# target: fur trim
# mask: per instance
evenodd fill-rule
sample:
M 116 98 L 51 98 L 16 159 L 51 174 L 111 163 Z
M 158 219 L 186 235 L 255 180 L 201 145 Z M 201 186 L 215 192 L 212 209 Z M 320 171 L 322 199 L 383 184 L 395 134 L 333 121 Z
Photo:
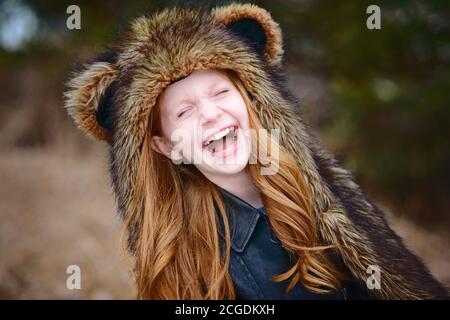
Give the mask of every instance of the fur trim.
M 368 276 L 366 269 L 373 264 L 381 269 L 381 289 L 371 291 L 374 298 L 401 299 L 448 298 L 447 290 L 432 277 L 425 265 L 404 246 L 401 240 L 389 227 L 381 211 L 370 203 L 347 171 L 339 167 L 334 158 L 323 150 L 302 121 L 298 99 L 288 90 L 287 82 L 280 69 L 283 51 L 281 31 L 267 11 L 254 5 L 232 5 L 216 8 L 210 12 L 176 7 L 168 8 L 151 16 L 143 16 L 132 21 L 115 47 L 114 62 L 94 62 L 69 82 L 69 89 L 66 93 L 66 108 L 80 128 L 90 136 L 102 140 L 110 133 L 110 171 L 120 214 L 124 218 L 134 210 L 132 200 L 143 137 L 146 133 L 148 115 L 157 98 L 167 85 L 197 69 L 232 69 L 237 73 L 252 99 L 254 111 L 266 129 L 280 128 L 280 143 L 294 154 L 308 184 L 314 201 L 313 206 L 321 237 L 326 244 L 333 244 L 337 246 L 344 262 L 354 276 L 364 282 Z M 95 122 L 100 98 L 114 81 L 115 85 L 109 107 L 113 121 L 111 133 Z M 136 240 L 132 227 L 129 239 L 130 250 L 134 251 Z
M 264 9 L 252 4 L 231 4 L 231 5 L 220 7 L 213 9 L 213 14 L 217 22 L 221 25 L 226 26 L 237 21 L 245 19 L 251 19 L 257 21 L 262 27 L 265 33 L 266 38 L 266 42 L 264 54 L 268 64 L 274 67 L 281 67 L 282 57 L 284 52 L 282 44 L 282 34 L 279 25 L 272 18 L 269 12 Z
M 101 127 L 97 121 L 97 109 L 99 102 L 107 87 L 114 81 L 117 76 L 118 72 L 111 64 L 104 62 L 96 62 L 90 65 L 85 66 L 85 70 L 75 75 L 67 84 L 69 90 L 65 92 L 65 107 L 79 128 L 92 138 L 99 140 L 107 141 L 108 134 L 105 128 Z

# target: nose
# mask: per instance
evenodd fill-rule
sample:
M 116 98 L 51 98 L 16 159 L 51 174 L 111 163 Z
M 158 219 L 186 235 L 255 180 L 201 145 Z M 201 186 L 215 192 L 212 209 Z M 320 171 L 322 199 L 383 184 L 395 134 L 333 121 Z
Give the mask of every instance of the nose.
M 200 120 L 201 124 L 204 124 L 208 122 L 215 121 L 223 112 L 221 108 L 214 103 L 206 100 L 202 100 L 199 104 L 199 108 Z

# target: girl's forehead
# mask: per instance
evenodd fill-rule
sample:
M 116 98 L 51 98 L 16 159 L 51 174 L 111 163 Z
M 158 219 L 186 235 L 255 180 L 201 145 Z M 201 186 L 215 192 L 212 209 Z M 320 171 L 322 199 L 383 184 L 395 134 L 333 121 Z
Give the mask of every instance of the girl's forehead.
M 215 81 L 228 80 L 227 76 L 220 71 L 213 69 L 199 69 L 201 70 L 196 70 L 181 79 L 174 82 L 170 84 L 167 88 L 172 90 L 200 83 L 203 84 L 203 82 L 210 82 Z
M 228 77 L 220 71 L 212 69 L 208 69 L 204 70 L 196 70 L 187 76 L 179 80 L 174 82 L 167 86 L 163 92 L 163 99 L 169 102 L 175 102 L 172 100 L 176 100 L 195 93 L 194 90 L 198 89 L 207 90 L 213 87 L 214 85 L 226 82 L 230 82 L 229 81 Z

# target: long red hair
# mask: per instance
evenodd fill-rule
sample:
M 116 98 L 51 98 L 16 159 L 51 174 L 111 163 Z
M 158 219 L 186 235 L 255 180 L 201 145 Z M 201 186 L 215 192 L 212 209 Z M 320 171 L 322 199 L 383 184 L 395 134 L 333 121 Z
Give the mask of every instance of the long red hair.
M 176 165 L 168 158 L 153 151 L 150 144 L 151 136 L 161 134 L 159 106 L 158 102 L 149 115 L 149 130 L 143 141 L 138 174 L 134 192 L 134 209 L 125 220 L 122 237 L 123 249 L 132 228 L 135 237 L 133 269 L 136 280 L 139 299 L 236 299 L 233 283 L 228 271 L 230 259 L 230 233 L 227 216 L 221 194 L 217 186 L 204 177 L 193 164 Z M 274 139 L 266 141 L 256 136 L 255 144 L 260 148 L 257 153 L 271 157 L 273 148 L 279 148 L 277 173 L 272 175 L 261 175 L 260 171 L 264 166 L 261 162 L 247 165 L 255 185 L 261 193 L 266 212 L 273 230 L 289 253 L 296 257 L 296 261 L 291 268 L 282 274 L 274 276 L 272 280 L 278 282 L 290 280 L 286 293 L 299 281 L 312 292 L 325 294 L 339 287 L 344 274 L 336 268 L 327 251 L 330 247 L 321 246 L 312 207 L 312 203 L 305 180 L 293 156 Z M 231 70 L 219 70 L 225 73 L 243 96 L 248 111 L 250 127 L 257 131 L 263 127 L 252 108 L 251 101 L 244 86 L 235 72 Z M 215 204 L 219 210 L 219 215 L 225 224 L 226 252 L 225 257 L 221 254 L 219 243 L 218 225 Z

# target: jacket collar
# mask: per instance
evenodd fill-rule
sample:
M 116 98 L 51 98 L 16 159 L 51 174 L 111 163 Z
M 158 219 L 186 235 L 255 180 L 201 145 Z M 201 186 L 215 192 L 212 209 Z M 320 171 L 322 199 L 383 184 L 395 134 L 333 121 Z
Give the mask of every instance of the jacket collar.
M 231 247 L 237 252 L 242 252 L 245 248 L 254 230 L 260 216 L 263 212 L 263 208 L 256 208 L 244 200 L 225 190 L 219 187 L 223 197 L 230 227 Z M 223 222 L 219 215 L 219 234 L 225 241 L 225 234 Z

